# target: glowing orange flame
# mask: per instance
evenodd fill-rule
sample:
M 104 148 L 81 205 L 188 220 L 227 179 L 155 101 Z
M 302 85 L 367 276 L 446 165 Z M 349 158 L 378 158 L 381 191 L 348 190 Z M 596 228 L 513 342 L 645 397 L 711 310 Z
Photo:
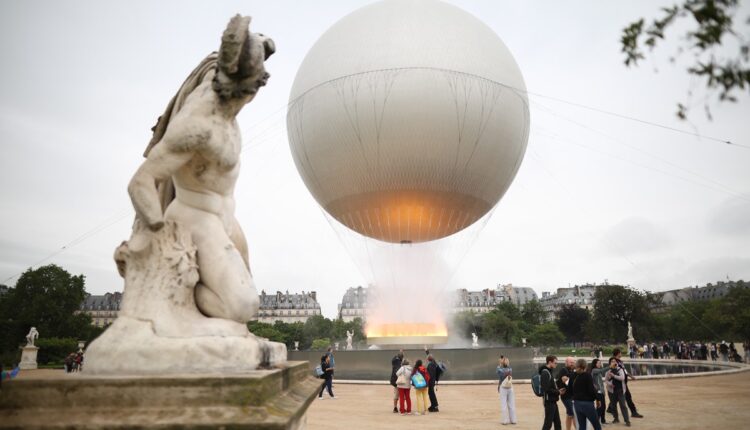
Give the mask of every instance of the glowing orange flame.
M 366 337 L 371 338 L 412 337 L 425 336 L 439 336 L 444 337 L 448 335 L 445 323 L 385 323 L 387 324 L 368 325 L 366 328 Z

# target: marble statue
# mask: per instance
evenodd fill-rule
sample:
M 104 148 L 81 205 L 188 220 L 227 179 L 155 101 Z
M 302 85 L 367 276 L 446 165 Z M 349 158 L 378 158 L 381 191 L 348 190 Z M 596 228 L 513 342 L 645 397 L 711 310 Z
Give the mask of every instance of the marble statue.
M 298 346 L 299 348 L 299 341 L 294 341 L 294 349 L 295 351 L 299 351 Z
M 476 333 L 472 333 L 472 348 L 477 348 L 479 347 L 478 340 L 478 336 Z
M 353 348 L 352 344 L 353 340 L 353 335 L 354 333 L 347 330 L 346 332 L 347 338 L 346 343 L 347 341 L 346 350 L 352 350 Z
M 245 236 L 234 215 L 234 187 L 239 174 L 242 142 L 236 116 L 270 78 L 263 64 L 276 50 L 271 38 L 249 31 L 250 18 L 237 15 L 231 19 L 222 37 L 220 49 L 206 57 L 186 79 L 153 129 L 153 136 L 144 154 L 146 158 L 129 183 L 128 191 L 137 215 L 130 240 L 120 245 L 114 253 L 118 270 L 125 280 L 125 289 L 119 317 L 107 331 L 89 346 L 87 353 L 87 373 L 185 373 L 218 370 L 243 371 L 286 360 L 286 346 L 250 334 L 245 323 L 257 315 L 259 299 L 251 273 Z
M 35 346 L 35 340 L 39 338 L 39 333 L 35 327 L 31 327 L 30 331 L 29 332 L 26 336 L 27 343 L 26 347 L 31 346 L 31 347 Z
M 627 340 L 629 341 L 633 341 L 634 339 L 633 335 L 632 326 L 630 321 L 628 321 L 628 325 Z

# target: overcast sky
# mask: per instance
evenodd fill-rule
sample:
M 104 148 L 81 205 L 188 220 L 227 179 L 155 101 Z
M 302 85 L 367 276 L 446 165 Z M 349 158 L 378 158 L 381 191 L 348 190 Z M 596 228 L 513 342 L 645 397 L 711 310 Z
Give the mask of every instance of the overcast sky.
M 210 52 L 216 49 L 228 19 L 237 12 L 254 17 L 250 29 L 273 37 L 278 51 L 266 64 L 272 79 L 239 117 L 245 145 L 242 171 L 236 191 L 237 215 L 248 239 L 254 276 L 259 290 L 317 291 L 325 315 L 332 318 L 346 288 L 365 283 L 363 275 L 301 180 L 292 161 L 286 137 L 285 110 L 295 73 L 310 46 L 334 22 L 370 1 L 47 1 L 11 0 L 0 3 L 0 201 L 0 283 L 13 285 L 21 272 L 70 243 L 66 250 L 45 261 L 87 276 L 86 290 L 94 295 L 123 289 L 112 258 L 115 247 L 129 236 L 133 213 L 125 188 L 138 166 L 156 120 L 189 72 Z M 493 28 L 513 53 L 530 92 L 531 130 L 527 153 L 517 177 L 457 269 L 449 287 L 479 290 L 503 283 L 532 287 L 539 293 L 574 284 L 609 281 L 655 291 L 730 279 L 750 278 L 750 150 L 613 117 L 554 100 L 560 99 L 750 146 L 750 99 L 745 92 L 737 104 L 711 104 L 712 122 L 703 113 L 702 83 L 684 74 L 686 54 L 673 65 L 668 59 L 678 51 L 676 43 L 664 43 L 637 69 L 624 68 L 619 42 L 621 28 L 642 16 L 653 16 L 672 1 L 501 2 L 489 1 L 452 1 Z M 677 101 L 696 104 L 687 123 L 674 116 Z M 743 23 L 750 14 L 746 3 L 738 19 Z

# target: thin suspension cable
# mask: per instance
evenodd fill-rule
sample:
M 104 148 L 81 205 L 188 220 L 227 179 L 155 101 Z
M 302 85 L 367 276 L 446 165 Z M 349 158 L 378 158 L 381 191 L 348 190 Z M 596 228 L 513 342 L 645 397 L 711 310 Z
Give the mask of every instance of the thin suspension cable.
M 528 91 L 524 91 L 528 94 L 533 96 L 540 97 L 581 108 L 612 116 L 640 123 L 647 125 L 664 129 L 683 134 L 730 145 L 747 149 L 750 149 L 750 145 L 735 143 L 729 140 L 705 135 L 692 131 L 684 130 L 650 121 L 610 111 L 573 102 L 568 101 L 554 97 Z
M 684 181 L 694 185 L 701 186 L 719 192 L 728 194 L 735 198 L 750 202 L 749 198 L 721 183 L 691 170 L 687 169 L 669 161 L 633 146 L 624 143 L 604 133 L 591 128 L 548 110 L 550 114 L 579 126 L 585 129 L 611 139 L 615 142 L 667 164 L 673 167 L 695 176 L 707 182 L 715 184 L 716 186 L 696 181 L 687 177 L 679 176 L 664 170 L 653 167 L 616 155 L 601 150 L 581 143 L 562 139 L 551 133 L 546 133 L 546 136 L 559 142 L 571 144 L 594 151 L 609 157 L 622 161 Z M 545 132 L 541 132 L 541 136 L 545 136 Z
M 61 246 L 60 248 L 34 263 L 29 267 L 34 268 L 67 250 L 83 242 L 89 238 L 110 227 L 116 224 L 128 216 L 131 211 L 130 209 L 123 209 L 116 214 L 114 220 L 111 216 L 101 223 L 70 241 Z M 7 278 L 2 281 L 3 284 L 23 274 L 23 271 L 15 274 Z
M 560 189 L 562 189 L 569 199 L 578 202 L 568 190 L 556 177 L 546 166 L 541 160 L 537 153 L 532 149 L 529 150 L 533 160 L 534 158 L 542 168 L 550 177 Z M 615 245 L 614 248 L 619 255 L 624 259 L 632 266 L 635 268 L 637 268 L 636 264 L 626 255 L 621 251 L 620 247 L 613 243 L 610 238 L 606 237 L 603 238 L 611 244 L 609 245 Z M 579 211 L 583 212 L 580 205 L 576 204 L 575 206 Z

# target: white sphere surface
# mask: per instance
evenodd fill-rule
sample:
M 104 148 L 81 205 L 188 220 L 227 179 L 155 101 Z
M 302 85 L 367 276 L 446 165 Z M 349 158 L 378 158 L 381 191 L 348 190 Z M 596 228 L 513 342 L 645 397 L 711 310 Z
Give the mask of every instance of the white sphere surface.
M 386 0 L 363 7 L 338 21 L 315 42 L 298 70 L 290 97 L 287 126 L 292 155 L 305 184 L 322 207 L 341 223 L 366 236 L 393 243 L 415 243 L 443 238 L 467 227 L 492 210 L 509 187 L 524 157 L 529 128 L 529 112 L 524 80 L 512 55 L 497 35 L 479 19 L 454 6 L 434 0 Z

